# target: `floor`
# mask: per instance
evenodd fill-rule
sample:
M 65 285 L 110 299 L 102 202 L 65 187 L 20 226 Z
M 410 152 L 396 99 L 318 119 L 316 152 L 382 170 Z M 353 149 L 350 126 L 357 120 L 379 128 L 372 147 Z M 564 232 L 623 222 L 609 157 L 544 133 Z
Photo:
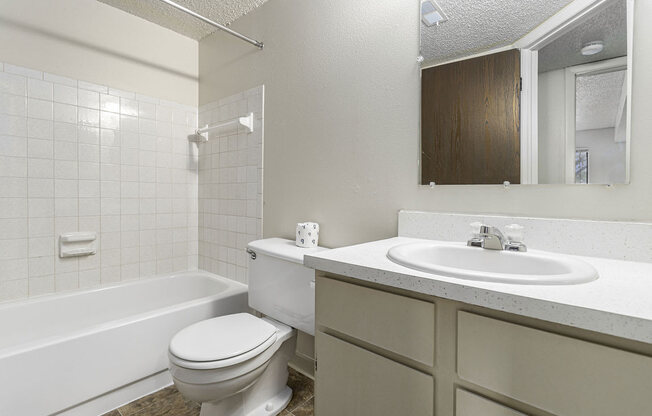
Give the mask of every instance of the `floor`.
M 198 416 L 200 412 L 200 407 L 197 403 L 184 399 L 173 385 L 125 405 L 102 416 Z M 293 396 L 286 409 L 281 412 L 279 416 L 314 416 L 314 383 L 311 379 L 290 368 L 289 373 L 288 385 L 293 391 Z

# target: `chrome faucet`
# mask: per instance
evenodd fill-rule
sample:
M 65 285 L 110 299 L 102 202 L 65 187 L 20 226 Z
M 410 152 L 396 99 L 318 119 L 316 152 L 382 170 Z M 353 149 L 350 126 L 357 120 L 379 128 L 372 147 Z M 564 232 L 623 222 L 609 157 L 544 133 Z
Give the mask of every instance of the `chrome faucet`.
M 495 227 L 485 225 L 481 225 L 479 232 L 476 237 L 471 238 L 467 243 L 468 247 L 469 246 L 479 247 L 492 250 L 503 250 L 505 238 L 500 230 Z
M 479 233 L 467 241 L 467 246 L 478 247 L 491 250 L 501 250 L 525 252 L 527 251 L 527 247 L 521 241 L 512 241 L 511 239 L 507 239 L 500 230 L 496 227 L 485 225 L 480 225 Z

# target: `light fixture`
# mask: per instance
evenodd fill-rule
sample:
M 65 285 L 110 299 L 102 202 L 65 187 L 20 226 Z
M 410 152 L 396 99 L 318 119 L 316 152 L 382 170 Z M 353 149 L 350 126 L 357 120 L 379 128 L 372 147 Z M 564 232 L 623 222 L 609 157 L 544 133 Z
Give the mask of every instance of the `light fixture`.
M 439 5 L 433 0 L 424 0 L 421 4 L 421 19 L 424 24 L 429 27 L 437 25 L 448 20 L 448 18 Z
M 604 47 L 604 43 L 601 41 L 595 41 L 587 43 L 582 47 L 581 52 L 581 54 L 585 56 L 589 56 L 597 54 L 603 51 Z

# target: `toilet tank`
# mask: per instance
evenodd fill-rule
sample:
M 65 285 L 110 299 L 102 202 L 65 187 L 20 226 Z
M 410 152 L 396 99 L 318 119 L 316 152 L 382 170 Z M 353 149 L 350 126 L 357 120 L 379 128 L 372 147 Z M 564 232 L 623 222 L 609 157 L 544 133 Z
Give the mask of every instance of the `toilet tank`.
M 303 265 L 303 255 L 328 250 L 322 247 L 310 248 L 300 248 L 295 245 L 295 241 L 278 238 L 270 238 L 251 242 L 247 248 L 255 254 L 255 260 L 252 255 L 248 255 L 249 285 L 249 306 L 254 309 L 274 319 L 304 332 L 314 335 L 315 299 L 315 271 Z

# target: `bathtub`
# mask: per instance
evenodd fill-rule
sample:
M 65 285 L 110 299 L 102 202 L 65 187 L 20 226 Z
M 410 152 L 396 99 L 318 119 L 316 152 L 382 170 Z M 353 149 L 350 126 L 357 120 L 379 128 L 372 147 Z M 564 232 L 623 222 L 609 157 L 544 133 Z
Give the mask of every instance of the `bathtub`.
M 74 415 L 97 415 L 168 385 L 172 381 L 168 373 L 167 345 L 172 336 L 182 328 L 194 322 L 216 316 L 247 311 L 247 286 L 207 272 L 185 272 L 177 274 L 89 290 L 58 294 L 0 304 L 0 415 L 23 416 L 42 416 L 51 414 Z

